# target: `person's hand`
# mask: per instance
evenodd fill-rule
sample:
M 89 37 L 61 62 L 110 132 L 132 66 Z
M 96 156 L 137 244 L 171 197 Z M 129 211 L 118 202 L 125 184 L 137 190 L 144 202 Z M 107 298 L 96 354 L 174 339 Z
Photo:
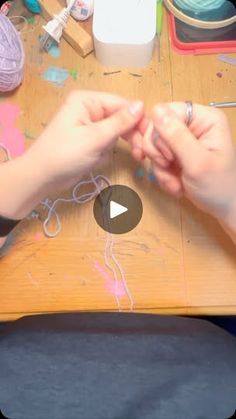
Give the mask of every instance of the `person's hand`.
M 115 143 L 119 136 L 126 138 L 141 138 L 139 126 L 144 116 L 144 107 L 142 102 L 132 102 L 119 96 L 104 93 L 88 91 L 79 91 L 71 94 L 44 132 L 22 156 L 0 165 L 0 214 L 9 218 L 20 219 L 25 217 L 46 196 L 53 191 L 66 188 L 72 186 L 85 174 L 101 161 L 106 153 Z
M 185 123 L 186 115 L 186 103 L 172 103 L 155 106 L 151 114 L 151 120 L 143 139 L 143 153 L 151 160 L 154 172 L 161 187 L 171 194 L 177 197 L 185 196 L 197 206 L 222 221 L 228 217 L 232 217 L 232 213 L 236 207 L 236 153 L 227 119 L 224 113 L 216 109 L 195 104 L 193 108 L 193 120 L 188 128 Z
M 66 101 L 57 114 L 42 134 L 29 151 L 30 158 L 35 161 L 35 165 L 41 165 L 49 181 L 56 185 L 59 183 L 60 189 L 65 185 L 72 184 L 85 173 L 101 162 L 105 154 L 115 143 L 119 136 L 134 136 L 138 130 L 137 125 L 142 118 L 144 113 L 144 107 L 142 101 L 132 102 L 118 96 L 106 93 L 89 91 L 76 91 L 69 95 Z

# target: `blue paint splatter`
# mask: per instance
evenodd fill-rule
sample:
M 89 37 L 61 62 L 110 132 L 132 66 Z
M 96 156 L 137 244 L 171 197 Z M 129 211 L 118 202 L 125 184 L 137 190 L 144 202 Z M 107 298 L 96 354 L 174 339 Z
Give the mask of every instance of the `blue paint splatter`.
M 58 44 L 57 43 L 53 43 L 49 49 L 48 51 L 50 55 L 54 58 L 59 58 L 61 54 L 61 52 Z
M 69 76 L 69 72 L 68 70 L 56 67 L 50 67 L 43 73 L 42 78 L 46 81 L 48 81 L 56 85 L 57 86 L 63 86 L 65 81 L 66 81 Z
M 155 182 L 156 181 L 156 177 L 153 172 L 151 168 L 148 172 L 148 178 L 150 182 Z
M 141 166 L 137 168 L 135 172 L 135 176 L 139 178 L 143 178 L 144 176 L 144 168 Z

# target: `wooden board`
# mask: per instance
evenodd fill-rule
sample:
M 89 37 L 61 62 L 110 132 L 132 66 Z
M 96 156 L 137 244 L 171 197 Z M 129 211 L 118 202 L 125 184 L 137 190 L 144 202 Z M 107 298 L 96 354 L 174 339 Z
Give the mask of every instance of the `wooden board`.
M 88 26 L 86 23 L 86 26 L 80 23 L 75 21 L 72 17 L 69 17 L 67 24 L 63 32 L 63 37 L 74 49 L 77 53 L 83 57 L 87 56 L 87 55 L 93 51 L 93 40 L 91 30 L 87 30 Z M 62 10 L 62 6 L 60 2 L 56 0 L 39 0 L 42 10 L 42 14 L 45 20 L 48 21 L 52 19 L 54 14 L 58 14 Z
M 139 179 L 135 176 L 136 164 L 131 158 L 126 146 L 121 141 L 109 155 L 108 163 L 96 172 L 105 174 L 111 179 L 113 184 L 120 183 L 134 188 L 142 198 L 144 209 L 144 216 L 139 226 L 132 232 L 115 238 L 115 253 L 126 275 L 126 280 L 133 298 L 135 311 L 183 314 L 236 314 L 236 249 L 216 222 L 184 201 L 178 202 L 169 197 L 147 179 Z M 22 112 L 18 120 L 18 128 L 36 138 L 70 91 L 80 89 L 102 90 L 121 94 L 131 99 L 143 99 L 148 111 L 157 102 L 188 99 L 205 104 L 215 100 L 235 100 L 235 68 L 219 61 L 216 56 L 196 57 L 184 57 L 176 55 L 170 49 L 166 25 L 162 37 L 162 57 L 159 65 L 156 50 L 151 64 L 146 69 L 118 69 L 120 73 L 104 75 L 115 69 L 104 68 L 96 60 L 93 53 L 83 60 L 63 39 L 61 46 L 61 57 L 56 59 L 48 55 L 39 55 L 35 49 L 42 22 L 37 22 L 33 27 L 29 27 L 23 38 L 27 54 L 24 84 L 15 92 L 0 99 L 19 104 Z M 0 262 L 0 319 L 5 320 L 19 317 L 26 314 L 46 312 L 93 310 L 119 310 L 109 278 L 110 272 L 105 269 L 104 260 L 105 233 L 97 226 L 92 213 L 92 203 L 85 206 L 61 205 L 58 210 L 62 223 L 62 232 L 56 239 L 46 239 L 42 233 L 42 223 L 37 219 L 25 220 L 16 230 L 11 250 Z M 42 73 L 51 65 L 79 71 L 77 81 L 70 76 L 63 87 L 57 87 L 43 80 Z M 236 138 L 235 110 L 226 111 Z M 130 310 L 129 299 L 124 294 L 121 298 L 122 310 Z M 27 139 L 26 143 L 29 147 L 33 140 Z M 221 79 L 217 75 L 218 71 L 222 73 Z M 41 208 L 42 218 L 46 216 Z

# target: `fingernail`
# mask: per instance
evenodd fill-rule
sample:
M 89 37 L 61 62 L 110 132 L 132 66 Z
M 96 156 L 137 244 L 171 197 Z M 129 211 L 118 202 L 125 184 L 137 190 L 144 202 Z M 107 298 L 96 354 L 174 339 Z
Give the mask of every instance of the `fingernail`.
M 140 113 L 140 112 L 143 108 L 143 102 L 141 101 L 137 101 L 132 103 L 131 104 L 129 107 L 129 112 L 134 116 L 135 116 Z
M 158 119 L 160 119 L 162 123 L 166 124 L 169 123 L 170 119 L 170 116 L 168 110 L 164 108 L 158 107 L 156 111 L 156 117 L 157 115 Z

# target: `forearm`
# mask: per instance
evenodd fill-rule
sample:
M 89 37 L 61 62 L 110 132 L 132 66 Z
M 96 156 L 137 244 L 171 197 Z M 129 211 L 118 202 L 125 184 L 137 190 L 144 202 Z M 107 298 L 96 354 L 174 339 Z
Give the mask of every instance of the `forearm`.
M 220 224 L 227 234 L 231 237 L 232 241 L 236 244 L 236 195 L 235 198 L 231 203 L 230 209 L 223 219 L 222 217 L 218 220 Z
M 39 167 L 34 161 L 31 161 L 26 152 L 26 154 L 16 159 L 0 165 L 0 215 L 7 217 L 7 218 L 19 220 L 27 216 L 46 194 L 47 186 L 45 180 L 44 169 Z

